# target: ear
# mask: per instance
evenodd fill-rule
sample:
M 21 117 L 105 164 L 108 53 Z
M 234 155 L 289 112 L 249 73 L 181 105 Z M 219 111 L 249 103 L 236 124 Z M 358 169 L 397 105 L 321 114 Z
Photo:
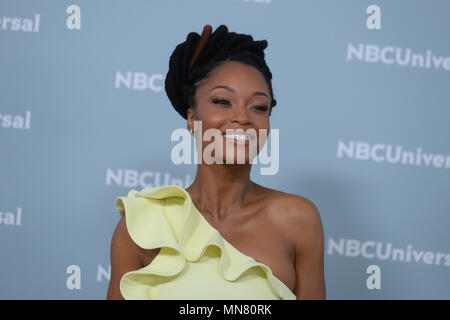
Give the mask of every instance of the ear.
M 195 114 L 193 109 L 192 108 L 188 108 L 187 111 L 187 128 L 188 130 L 192 129 L 193 130 L 194 128 Z

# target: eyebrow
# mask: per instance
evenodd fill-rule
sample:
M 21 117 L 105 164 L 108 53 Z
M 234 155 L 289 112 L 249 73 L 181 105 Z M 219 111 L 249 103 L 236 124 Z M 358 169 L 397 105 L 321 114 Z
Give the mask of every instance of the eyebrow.
M 233 88 L 223 85 L 218 85 L 220 86 L 213 87 L 213 88 L 209 90 L 209 92 L 213 90 L 218 88 L 222 88 L 228 90 L 232 92 L 236 92 L 235 91 Z M 264 96 L 268 98 L 270 100 L 267 94 L 263 92 L 259 91 L 257 91 L 252 94 L 254 96 Z

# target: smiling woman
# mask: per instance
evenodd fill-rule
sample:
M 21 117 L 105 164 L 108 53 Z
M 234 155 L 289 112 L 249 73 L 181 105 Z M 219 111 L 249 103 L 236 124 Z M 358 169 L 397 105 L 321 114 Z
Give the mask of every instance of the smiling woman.
M 218 130 L 223 136 L 223 148 L 216 148 L 213 156 L 217 163 L 237 164 L 250 163 L 253 159 L 249 151 L 250 139 L 253 140 L 259 154 L 267 138 L 264 133 L 269 131 L 269 117 L 272 98 L 266 80 L 256 68 L 240 61 L 227 61 L 220 64 L 210 71 L 207 78 L 204 78 L 197 83 L 195 94 L 193 98 L 195 102 L 187 111 L 187 124 L 189 128 L 194 128 L 194 121 L 201 121 L 203 131 Z M 197 141 L 202 141 L 199 152 L 208 149 L 209 142 L 200 136 L 200 132 L 196 132 Z M 230 116 L 236 117 L 235 121 L 229 120 Z M 256 135 L 255 140 L 251 139 L 252 133 Z
M 257 140 L 261 148 L 265 141 L 260 142 L 261 133 L 270 129 L 271 109 L 276 105 L 271 84 L 272 75 L 264 59 L 264 50 L 267 46 L 267 40 L 254 41 L 252 36 L 230 32 L 224 24 L 212 32 L 211 26 L 205 25 L 202 35 L 193 32 L 189 33 L 185 42 L 179 44 L 171 55 L 165 83 L 166 92 L 173 107 L 187 122 L 187 126 L 193 135 L 195 123 L 201 122 L 200 130 L 195 130 L 199 151 L 203 155 L 208 145 L 203 139 L 203 131 L 215 130 L 226 148 L 216 149 L 212 157 L 223 161 L 198 163 L 195 180 L 187 189 L 174 185 L 129 191 L 128 195 L 116 198 L 116 207 L 122 217 L 117 226 L 111 242 L 111 275 L 107 298 L 112 299 L 303 299 L 325 299 L 324 265 L 324 237 L 320 215 L 315 205 L 309 200 L 301 196 L 264 187 L 250 180 L 252 161 L 247 151 L 241 160 L 238 150 L 248 151 L 250 141 Z

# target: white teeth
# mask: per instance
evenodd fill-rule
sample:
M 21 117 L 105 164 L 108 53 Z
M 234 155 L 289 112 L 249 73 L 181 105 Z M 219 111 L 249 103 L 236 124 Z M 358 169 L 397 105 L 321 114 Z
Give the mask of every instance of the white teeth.
M 224 137 L 232 139 L 245 140 L 249 140 L 253 139 L 251 137 L 247 135 L 233 134 L 225 134 Z

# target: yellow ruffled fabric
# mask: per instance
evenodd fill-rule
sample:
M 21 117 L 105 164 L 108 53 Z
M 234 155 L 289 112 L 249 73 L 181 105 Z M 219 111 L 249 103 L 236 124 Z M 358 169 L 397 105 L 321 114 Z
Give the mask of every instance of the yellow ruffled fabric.
M 282 281 L 275 277 L 269 267 L 244 254 L 228 243 L 216 229 L 212 227 L 195 206 L 188 192 L 179 185 L 168 185 L 161 187 L 143 188 L 140 192 L 132 188 L 126 197 L 117 197 L 116 208 L 121 216 L 125 216 L 128 231 L 133 241 L 140 247 L 146 249 L 162 248 L 158 254 L 148 266 L 124 274 L 120 283 L 120 289 L 124 299 L 152 299 L 171 300 L 186 299 L 207 300 L 211 299 L 222 300 L 232 299 L 267 300 L 279 299 L 295 300 L 296 296 Z

